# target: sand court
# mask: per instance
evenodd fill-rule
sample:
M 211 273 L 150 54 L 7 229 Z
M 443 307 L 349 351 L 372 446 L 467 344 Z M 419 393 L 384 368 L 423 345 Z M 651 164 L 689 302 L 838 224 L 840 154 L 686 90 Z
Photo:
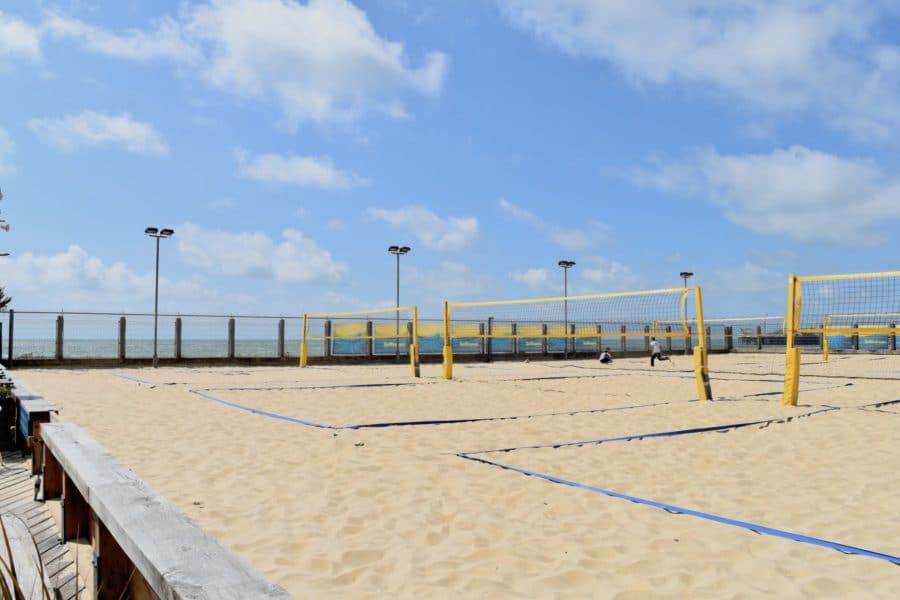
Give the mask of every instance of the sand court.
M 496 460 L 638 495 L 897 554 L 898 442 L 896 404 L 863 411 L 853 407 L 900 398 L 897 380 L 802 376 L 800 406 L 783 408 L 771 355 L 711 356 L 714 402 L 698 402 L 688 357 L 675 357 L 676 366 L 650 370 L 644 359 L 616 360 L 611 370 L 590 361 L 458 363 L 453 381 L 442 381 L 438 365 L 423 364 L 421 380 L 411 379 L 408 365 L 291 368 L 247 367 L 22 371 L 23 378 L 60 408 L 60 419 L 78 423 L 165 497 L 295 596 L 358 597 L 638 597 L 747 595 L 896 597 L 900 592 L 900 568 L 888 562 L 767 536 L 562 485 L 460 458 L 460 452 L 550 444 L 794 416 L 835 406 L 842 410 L 770 425 L 672 438 L 495 453 Z M 252 408 L 340 425 L 377 421 L 552 414 L 529 418 L 408 427 L 333 430 L 306 426 L 212 401 L 190 391 L 213 388 L 216 396 Z M 856 370 L 889 373 L 899 357 L 890 360 L 850 361 Z M 580 413 L 576 411 L 630 406 L 637 408 Z M 716 363 L 723 369 L 747 372 L 716 375 Z

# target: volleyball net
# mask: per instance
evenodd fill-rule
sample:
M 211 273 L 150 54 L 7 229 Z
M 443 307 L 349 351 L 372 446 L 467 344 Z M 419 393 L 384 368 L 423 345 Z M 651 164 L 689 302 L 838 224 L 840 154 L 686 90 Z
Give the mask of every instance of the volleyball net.
M 790 276 L 788 288 L 787 343 L 784 404 L 797 405 L 802 349 L 820 351 L 825 362 L 832 353 L 848 351 L 858 354 L 895 352 L 897 348 L 897 323 L 900 319 L 900 271 L 818 276 Z M 900 371 L 893 372 L 889 367 L 880 370 L 900 378 Z M 848 377 L 857 373 L 851 371 L 849 362 L 846 369 Z
M 420 377 L 420 369 L 418 345 L 418 306 L 323 313 L 304 313 L 300 358 L 300 368 L 306 368 L 310 357 L 353 357 L 394 356 L 400 359 L 408 360 L 414 377 Z
M 651 338 L 659 338 L 662 349 L 671 350 L 676 340 L 682 349 L 692 346 L 692 332 L 704 332 L 702 294 L 700 288 L 673 288 L 667 289 L 557 297 L 478 302 L 445 302 L 443 319 L 443 369 L 445 379 L 452 379 L 454 358 L 471 353 L 490 357 L 495 354 L 540 355 L 564 357 L 596 353 L 607 348 L 628 352 L 649 351 Z M 697 346 L 693 350 L 699 398 L 711 399 L 708 370 L 708 356 L 704 335 L 697 335 Z

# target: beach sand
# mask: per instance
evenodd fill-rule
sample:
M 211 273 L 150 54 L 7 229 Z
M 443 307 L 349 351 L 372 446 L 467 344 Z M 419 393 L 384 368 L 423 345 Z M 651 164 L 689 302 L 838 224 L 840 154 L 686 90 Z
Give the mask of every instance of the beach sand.
M 835 356 L 825 365 L 818 356 L 805 355 L 799 407 L 781 406 L 783 355 L 711 355 L 714 402 L 698 402 L 688 356 L 651 370 L 645 359 L 616 360 L 610 369 L 594 361 L 508 362 L 456 364 L 454 381 L 443 381 L 439 365 L 422 365 L 422 379 L 411 379 L 408 365 L 293 367 L 244 367 L 74 370 L 36 369 L 18 372 L 23 379 L 60 408 L 59 420 L 78 423 L 160 493 L 296 597 L 585 598 L 900 597 L 900 567 L 888 562 L 783 539 L 622 500 L 461 458 L 463 452 L 569 442 L 796 416 L 827 407 L 841 408 L 812 416 L 722 432 L 565 447 L 524 449 L 478 455 L 490 460 L 607 489 L 900 556 L 900 404 L 862 411 L 858 406 L 900 398 L 900 356 Z M 440 425 L 345 428 L 394 422 L 493 419 Z

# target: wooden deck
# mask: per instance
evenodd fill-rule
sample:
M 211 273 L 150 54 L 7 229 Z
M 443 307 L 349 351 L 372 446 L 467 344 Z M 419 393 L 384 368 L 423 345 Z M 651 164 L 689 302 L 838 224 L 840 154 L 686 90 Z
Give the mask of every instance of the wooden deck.
M 31 458 L 23 457 L 19 451 L 2 452 L 2 465 L 0 465 L 0 513 L 11 513 L 19 516 L 27 523 L 31 533 L 36 541 L 46 573 L 54 587 L 60 591 L 56 598 L 66 600 L 82 598 L 84 586 L 76 575 L 74 563 L 66 545 L 60 543 L 57 525 L 46 504 L 34 500 L 36 478 L 31 476 Z M 80 570 L 91 569 L 91 564 L 81 564 Z

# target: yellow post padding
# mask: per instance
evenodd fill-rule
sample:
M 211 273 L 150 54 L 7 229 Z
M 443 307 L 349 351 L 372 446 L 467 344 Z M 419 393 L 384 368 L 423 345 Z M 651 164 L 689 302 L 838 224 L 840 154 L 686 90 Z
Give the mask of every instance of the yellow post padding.
M 450 311 L 449 304 L 446 300 L 444 303 L 444 317 L 443 336 L 444 340 L 443 353 L 443 375 L 446 380 L 451 380 L 453 371 L 453 355 L 450 334 Z
M 409 346 L 409 354 L 412 373 L 413 377 L 420 378 L 420 367 L 418 351 L 418 339 L 419 335 L 418 328 L 418 315 L 417 306 L 413 306 L 412 311 L 412 340 Z
M 303 334 L 301 343 L 300 354 L 300 368 L 304 368 L 307 366 L 308 356 L 307 328 L 308 320 L 308 316 L 304 313 L 303 324 Z
M 694 359 L 695 375 L 699 400 L 711 400 L 712 397 L 708 366 L 708 350 L 706 346 L 706 335 L 701 288 L 699 286 L 694 289 L 695 298 L 696 318 L 698 341 L 698 347 L 694 349 Z
M 795 348 L 795 338 L 797 326 L 800 320 L 797 288 L 799 284 L 796 275 L 792 274 L 789 276 L 788 297 L 788 303 L 786 319 L 787 328 L 785 332 L 786 338 L 786 346 L 785 379 L 783 405 L 797 406 L 799 390 L 800 356 L 799 349 Z

